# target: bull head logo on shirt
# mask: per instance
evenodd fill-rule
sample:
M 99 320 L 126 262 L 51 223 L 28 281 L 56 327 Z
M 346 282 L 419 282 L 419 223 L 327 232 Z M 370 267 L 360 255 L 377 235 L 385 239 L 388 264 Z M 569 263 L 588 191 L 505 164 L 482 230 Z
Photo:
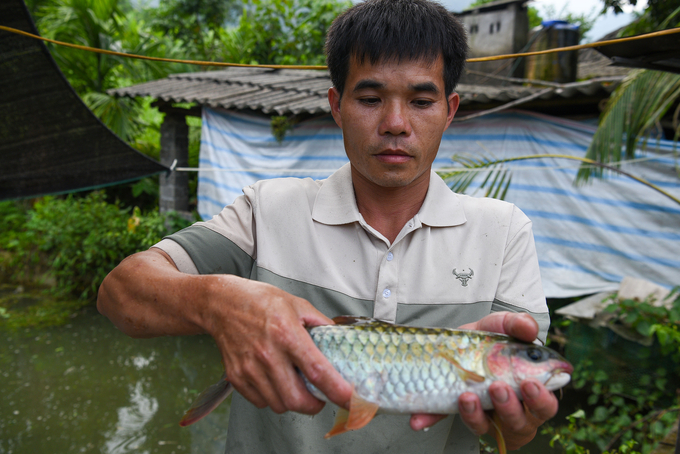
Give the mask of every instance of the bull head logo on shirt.
M 452 273 L 456 278 L 457 279 L 461 281 L 463 287 L 464 287 L 468 286 L 468 282 L 472 277 L 474 275 L 474 271 L 470 268 L 470 272 L 468 273 L 457 273 L 455 268 L 454 268 Z

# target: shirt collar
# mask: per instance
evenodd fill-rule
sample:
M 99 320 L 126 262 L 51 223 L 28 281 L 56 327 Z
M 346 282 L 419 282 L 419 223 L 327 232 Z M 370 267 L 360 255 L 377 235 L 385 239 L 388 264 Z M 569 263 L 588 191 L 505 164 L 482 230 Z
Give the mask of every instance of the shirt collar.
M 312 215 L 313 220 L 324 224 L 333 225 L 347 224 L 360 221 L 362 217 L 358 210 L 351 178 L 351 164 L 347 163 L 321 184 L 314 203 Z M 466 219 L 462 203 L 459 198 L 434 171 L 431 171 L 429 188 L 424 201 L 416 217 L 423 224 L 435 227 L 455 226 L 465 223 Z

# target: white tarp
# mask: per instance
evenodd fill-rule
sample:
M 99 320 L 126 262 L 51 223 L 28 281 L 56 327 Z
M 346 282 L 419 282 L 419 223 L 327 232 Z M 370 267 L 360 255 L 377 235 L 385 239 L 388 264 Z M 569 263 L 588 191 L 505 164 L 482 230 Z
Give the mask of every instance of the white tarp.
M 627 177 L 614 175 L 581 187 L 572 185 L 579 162 L 550 158 L 510 163 L 505 166 L 512 169 L 512 184 L 504 200 L 517 204 L 532 220 L 546 297 L 568 297 L 615 290 L 624 276 L 639 277 L 669 288 L 680 284 L 680 205 L 659 193 Z M 303 122 L 290 131 L 280 145 L 273 137 L 268 119 L 239 113 L 204 108 L 200 163 L 198 191 L 199 213 L 205 219 L 209 219 L 241 194 L 241 188 L 261 179 L 286 176 L 324 178 L 347 161 L 343 148 L 341 132 L 330 117 Z M 467 153 L 502 158 L 532 154 L 562 154 L 583 157 L 596 128 L 576 122 L 520 111 L 507 111 L 452 125 L 445 133 L 434 168 L 451 167 L 451 155 Z M 646 160 L 623 165 L 622 169 L 653 183 L 676 197 L 680 197 L 680 179 L 676 173 L 672 142 L 661 141 L 658 152 L 648 152 L 642 155 Z M 481 195 L 477 188 L 484 178 L 480 175 L 468 193 Z

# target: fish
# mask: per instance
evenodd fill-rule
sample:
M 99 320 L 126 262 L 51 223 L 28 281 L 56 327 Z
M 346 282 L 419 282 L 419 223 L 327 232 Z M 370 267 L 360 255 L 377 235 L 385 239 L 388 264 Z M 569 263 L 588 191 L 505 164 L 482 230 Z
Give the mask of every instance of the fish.
M 377 413 L 398 414 L 430 413 L 437 414 L 454 414 L 458 412 L 458 399 L 465 391 L 478 395 L 483 409 L 493 409 L 488 390 L 490 383 L 501 381 L 508 383 L 521 400 L 520 383 L 527 378 L 537 379 L 552 391 L 562 388 L 570 381 L 573 366 L 556 352 L 546 347 L 518 340 L 506 335 L 482 331 L 439 328 L 424 328 L 393 324 L 366 317 L 340 316 L 333 319 L 335 324 L 311 327 L 307 330 L 315 344 L 333 366 L 353 387 L 349 410 L 338 408 L 334 425 L 324 438 L 329 438 L 367 425 Z M 220 381 L 200 394 L 180 422 L 181 427 L 193 424 L 218 406 L 233 391 L 225 373 Z M 492 428 L 502 454 L 506 453 L 504 441 L 497 424 L 492 419 Z M 308 390 L 320 400 L 329 401 L 323 393 L 302 376 Z

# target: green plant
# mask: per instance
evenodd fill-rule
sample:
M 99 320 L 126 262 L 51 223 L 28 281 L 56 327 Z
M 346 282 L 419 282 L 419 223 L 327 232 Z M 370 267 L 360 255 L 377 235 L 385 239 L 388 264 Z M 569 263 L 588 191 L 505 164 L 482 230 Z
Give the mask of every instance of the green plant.
M 64 297 L 71 295 L 83 300 L 90 300 L 95 296 L 98 286 L 109 271 L 128 255 L 151 246 L 168 233 L 166 224 L 179 229 L 189 223 L 174 215 L 169 220 L 154 211 L 143 215 L 139 208 L 123 209 L 116 203 L 106 203 L 103 192 L 93 192 L 85 196 L 69 196 L 65 198 L 47 197 L 37 200 L 32 209 L 26 211 L 23 223 L 16 219 L 18 209 L 6 204 L 0 205 L 0 209 L 15 213 L 15 220 L 3 221 L 7 223 L 12 222 L 12 233 L 3 233 L 0 237 L 0 249 L 6 252 L 1 261 L 4 269 L 17 280 L 27 280 L 41 273 L 46 273 L 54 282 L 54 294 Z
M 680 287 L 676 287 L 667 298 L 667 305 L 655 305 L 648 301 L 639 301 L 631 299 L 614 300 L 606 309 L 611 318 L 610 323 L 622 325 L 644 337 L 657 339 L 656 346 L 664 357 L 669 357 L 674 367 L 672 371 L 659 366 L 653 373 L 643 374 L 634 386 L 624 385 L 606 371 L 594 366 L 590 361 L 577 365 L 572 376 L 572 385 L 574 389 L 587 392 L 587 408 L 580 409 L 567 417 L 567 424 L 563 426 L 547 425 L 541 430 L 552 437 L 551 445 L 560 445 L 567 454 L 586 454 L 590 452 L 585 445 L 591 444 L 606 452 L 616 448 L 619 453 L 649 453 L 676 423 L 680 409 L 675 388 L 678 382 L 673 379 L 680 373 L 680 334 L 677 329 L 680 318 Z M 633 451 L 633 446 L 637 446 L 638 451 Z

